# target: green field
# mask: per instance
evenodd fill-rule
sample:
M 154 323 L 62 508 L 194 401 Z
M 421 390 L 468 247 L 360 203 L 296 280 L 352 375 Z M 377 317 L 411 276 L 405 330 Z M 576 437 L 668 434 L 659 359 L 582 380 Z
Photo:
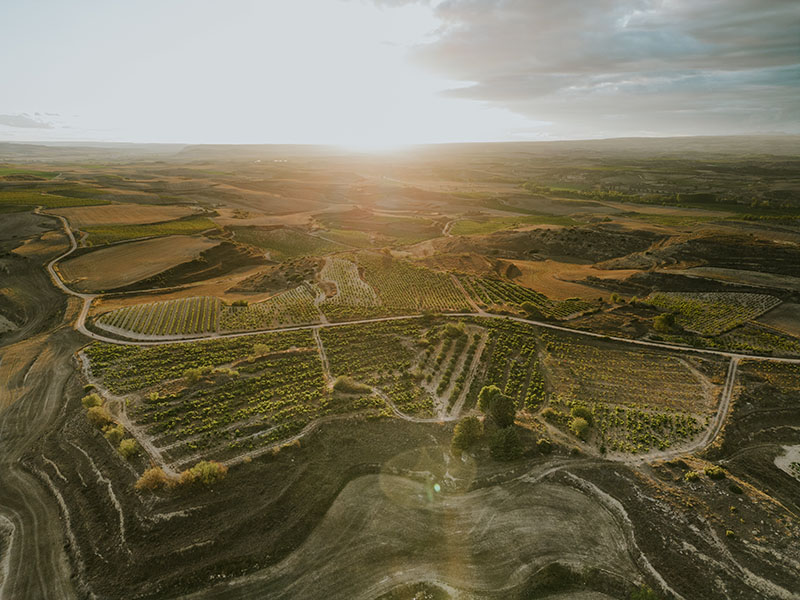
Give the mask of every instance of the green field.
M 235 239 L 243 243 L 269 251 L 272 259 L 279 260 L 287 260 L 303 256 L 314 256 L 326 254 L 334 251 L 347 249 L 346 247 L 293 229 L 285 228 L 232 227 Z
M 99 245 L 141 238 L 175 235 L 193 235 L 211 229 L 218 229 L 217 225 L 210 218 L 197 216 L 165 222 L 148 224 L 87 227 L 81 229 L 88 234 L 89 245 Z
M 96 198 L 88 197 L 83 198 L 62 196 L 55 194 L 37 192 L 39 191 L 26 190 L 14 191 L 0 190 L 0 206 L 6 206 L 11 205 L 16 206 L 31 207 L 42 206 L 46 208 L 59 208 L 81 206 L 104 205 L 110 202 Z
M 15 176 L 30 176 L 45 179 L 51 179 L 57 176 L 59 173 L 55 171 L 44 171 L 21 168 L 9 167 L 0 167 L 0 177 Z
M 489 218 L 480 220 L 474 219 L 460 219 L 453 224 L 449 231 L 453 235 L 466 235 L 487 234 L 506 229 L 523 227 L 527 225 L 553 225 L 568 226 L 575 225 L 576 221 L 568 217 L 564 217 L 552 215 L 529 215 L 529 216 Z

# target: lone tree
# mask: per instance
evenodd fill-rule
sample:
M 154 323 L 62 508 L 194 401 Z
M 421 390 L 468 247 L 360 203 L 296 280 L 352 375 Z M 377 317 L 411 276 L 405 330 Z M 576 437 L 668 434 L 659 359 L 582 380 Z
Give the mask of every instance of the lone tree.
M 513 424 L 516 411 L 516 405 L 514 399 L 503 394 L 497 386 L 492 385 L 483 387 L 479 394 L 479 407 L 481 411 L 490 416 L 500 428 L 505 428 Z
M 525 312 L 530 319 L 541 320 L 545 318 L 545 315 L 543 314 L 538 306 L 529 301 L 524 301 L 520 306 Z
M 469 416 L 464 418 L 456 425 L 451 443 L 452 448 L 457 455 L 475 445 L 483 435 L 483 424 L 476 416 Z

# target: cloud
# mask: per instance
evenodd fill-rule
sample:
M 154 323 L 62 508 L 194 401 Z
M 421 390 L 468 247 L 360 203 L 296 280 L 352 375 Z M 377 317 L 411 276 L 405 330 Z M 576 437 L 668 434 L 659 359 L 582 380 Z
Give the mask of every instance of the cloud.
M 493 103 L 538 120 L 552 121 L 554 130 L 569 135 L 603 135 L 612 130 L 622 136 L 655 129 L 664 134 L 745 132 L 765 129 L 800 132 L 800 4 L 791 0 L 594 0 L 590 3 L 580 0 L 444 0 L 433 7 L 441 26 L 432 42 L 416 47 L 413 59 L 448 79 L 462 83 L 447 95 Z
M 9 115 L 0 115 L 0 124 L 9 127 L 20 128 L 49 129 L 53 129 L 53 125 L 51 123 L 41 120 L 41 115 L 36 112 L 34 117 L 32 117 L 26 113 L 19 113 L 21 114 Z

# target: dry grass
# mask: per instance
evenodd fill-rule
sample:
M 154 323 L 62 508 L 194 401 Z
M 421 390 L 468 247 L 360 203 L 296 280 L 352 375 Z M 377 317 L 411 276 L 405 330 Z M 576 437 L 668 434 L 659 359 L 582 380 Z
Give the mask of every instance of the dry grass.
M 60 254 L 69 250 L 69 243 L 65 234 L 61 231 L 49 231 L 36 238 L 29 238 L 22 244 L 13 250 L 14 253 L 34 260 L 43 260 Z
M 79 291 L 90 292 L 108 290 L 127 285 L 155 275 L 165 270 L 196 258 L 201 252 L 217 245 L 218 241 L 200 237 L 172 236 L 116 245 L 94 251 L 66 261 L 59 266 L 63 278 Z
M 162 206 L 127 204 L 111 204 L 113 205 L 81 207 L 59 209 L 51 211 L 67 218 L 72 227 L 78 228 L 107 225 L 125 225 L 148 224 L 172 220 L 184 217 L 194 213 L 193 209 L 182 206 Z
M 559 300 L 574 297 L 588 298 L 595 299 L 599 297 L 608 298 L 610 292 L 579 283 L 578 282 L 592 276 L 604 279 L 611 279 L 622 280 L 639 271 L 635 270 L 605 270 L 594 268 L 590 265 L 567 263 L 547 259 L 543 261 L 527 261 L 519 260 L 505 261 L 513 264 L 523 273 L 513 280 L 519 284 L 544 294 L 550 298 Z

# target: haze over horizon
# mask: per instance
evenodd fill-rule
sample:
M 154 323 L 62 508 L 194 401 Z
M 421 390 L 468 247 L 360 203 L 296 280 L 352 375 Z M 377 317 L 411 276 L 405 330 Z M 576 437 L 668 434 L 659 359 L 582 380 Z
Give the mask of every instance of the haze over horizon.
M 4 75 L 0 100 L 0 140 L 195 143 L 310 143 L 372 148 L 421 143 L 774 133 L 800 133 L 800 5 L 791 1 L 715 0 L 702 2 L 643 0 L 552 3 L 518 0 L 298 0 L 291 2 L 142 1 L 133 5 L 86 0 L 65 4 L 44 0 L 0 7 L 0 53 Z

